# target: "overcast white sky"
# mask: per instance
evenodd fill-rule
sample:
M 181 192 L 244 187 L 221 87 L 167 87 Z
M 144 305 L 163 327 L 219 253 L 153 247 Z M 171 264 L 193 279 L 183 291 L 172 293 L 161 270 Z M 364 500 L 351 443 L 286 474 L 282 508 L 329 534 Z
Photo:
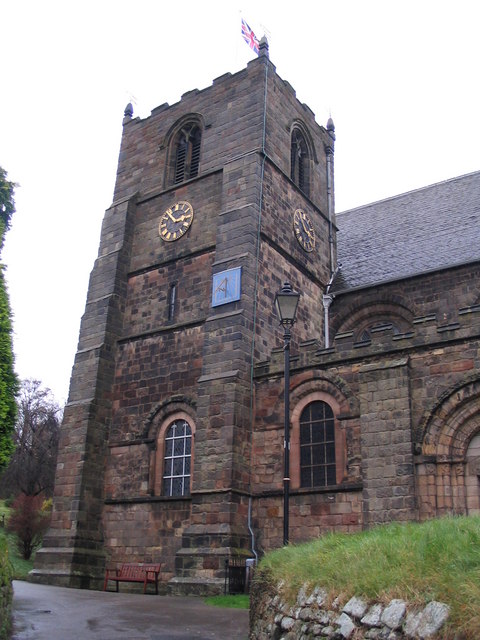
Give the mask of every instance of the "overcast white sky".
M 270 57 L 280 75 L 295 88 L 298 98 L 309 105 L 321 125 L 332 115 L 336 127 L 337 141 L 335 159 L 337 212 L 480 169 L 479 39 L 480 5 L 476 0 L 317 0 L 313 1 L 259 0 L 240 2 L 225 0 L 169 2 L 162 0 L 2 0 L 0 50 L 2 65 L 0 116 L 0 164 L 19 185 L 16 192 L 16 211 L 1 259 L 6 265 L 11 307 L 13 311 L 16 369 L 20 378 L 35 377 L 51 389 L 59 403 L 66 401 L 91 268 L 96 257 L 103 214 L 112 201 L 124 106 L 134 100 L 135 115 L 147 117 L 152 109 L 165 102 L 174 104 L 186 90 L 207 88 L 217 76 L 242 69 L 254 55 L 240 36 L 240 13 L 259 37 L 269 35 Z

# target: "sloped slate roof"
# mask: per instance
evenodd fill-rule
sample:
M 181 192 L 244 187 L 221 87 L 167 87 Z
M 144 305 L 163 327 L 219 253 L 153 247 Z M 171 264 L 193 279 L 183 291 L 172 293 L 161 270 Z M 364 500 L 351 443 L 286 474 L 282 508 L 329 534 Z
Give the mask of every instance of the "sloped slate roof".
M 338 260 L 342 266 L 332 288 L 336 291 L 373 285 L 417 275 L 422 273 L 480 260 L 480 171 L 465 175 L 341 213 L 336 214 Z

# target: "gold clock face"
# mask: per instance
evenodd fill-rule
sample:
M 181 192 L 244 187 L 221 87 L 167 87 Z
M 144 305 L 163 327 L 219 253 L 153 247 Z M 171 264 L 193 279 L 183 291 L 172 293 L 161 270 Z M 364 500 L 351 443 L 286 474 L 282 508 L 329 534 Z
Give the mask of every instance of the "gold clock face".
M 304 250 L 308 252 L 313 252 L 315 245 L 315 234 L 312 222 L 307 214 L 302 209 L 297 209 L 294 214 L 293 219 L 293 225 L 294 233 L 299 243 Z
M 171 242 L 176 240 L 183 236 L 192 224 L 194 213 L 192 206 L 187 201 L 179 201 L 167 209 L 161 216 L 159 227 L 159 234 L 162 239 L 167 242 Z

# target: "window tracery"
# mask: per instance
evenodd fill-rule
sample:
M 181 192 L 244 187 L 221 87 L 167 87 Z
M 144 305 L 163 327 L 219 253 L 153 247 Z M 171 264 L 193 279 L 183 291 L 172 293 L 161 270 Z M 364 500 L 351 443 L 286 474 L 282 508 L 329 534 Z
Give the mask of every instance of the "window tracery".
M 171 179 L 170 184 L 178 184 L 192 178 L 196 177 L 199 171 L 202 132 L 198 123 L 194 121 L 188 121 L 179 130 L 173 138 L 171 149 L 172 165 Z
M 300 487 L 305 488 L 322 487 L 336 484 L 335 428 L 334 415 L 331 407 L 325 401 L 313 401 L 304 408 L 300 417 Z
M 192 448 L 192 431 L 187 421 L 179 419 L 172 422 L 165 433 L 163 466 L 162 495 L 171 497 L 174 496 L 183 496 L 190 495 L 191 462 Z
M 305 137 L 299 128 L 295 127 L 292 132 L 291 139 L 291 179 L 308 197 L 309 193 L 309 179 L 310 181 L 309 168 L 310 160 L 306 141 Z

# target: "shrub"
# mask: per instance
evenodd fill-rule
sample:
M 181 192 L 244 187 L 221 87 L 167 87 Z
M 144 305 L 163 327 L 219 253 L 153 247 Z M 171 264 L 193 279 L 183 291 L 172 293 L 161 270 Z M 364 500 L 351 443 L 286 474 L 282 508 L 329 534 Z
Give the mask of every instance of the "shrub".
M 53 501 L 51 497 L 47 499 L 45 499 L 42 503 L 41 510 L 43 514 L 50 515 L 52 511 L 53 505 Z
M 20 552 L 25 560 L 29 560 L 33 552 L 41 543 L 43 536 L 49 525 L 49 512 L 42 512 L 43 497 L 39 496 L 29 496 L 22 494 L 15 499 L 12 508 L 12 512 L 7 524 L 7 529 L 16 535 L 17 539 L 17 545 Z
M 12 578 L 12 571 L 8 556 L 8 551 L 6 543 L 4 539 L 0 537 L 0 640 L 8 639 L 11 623 L 11 605 L 13 594 L 12 586 L 11 582 Z

